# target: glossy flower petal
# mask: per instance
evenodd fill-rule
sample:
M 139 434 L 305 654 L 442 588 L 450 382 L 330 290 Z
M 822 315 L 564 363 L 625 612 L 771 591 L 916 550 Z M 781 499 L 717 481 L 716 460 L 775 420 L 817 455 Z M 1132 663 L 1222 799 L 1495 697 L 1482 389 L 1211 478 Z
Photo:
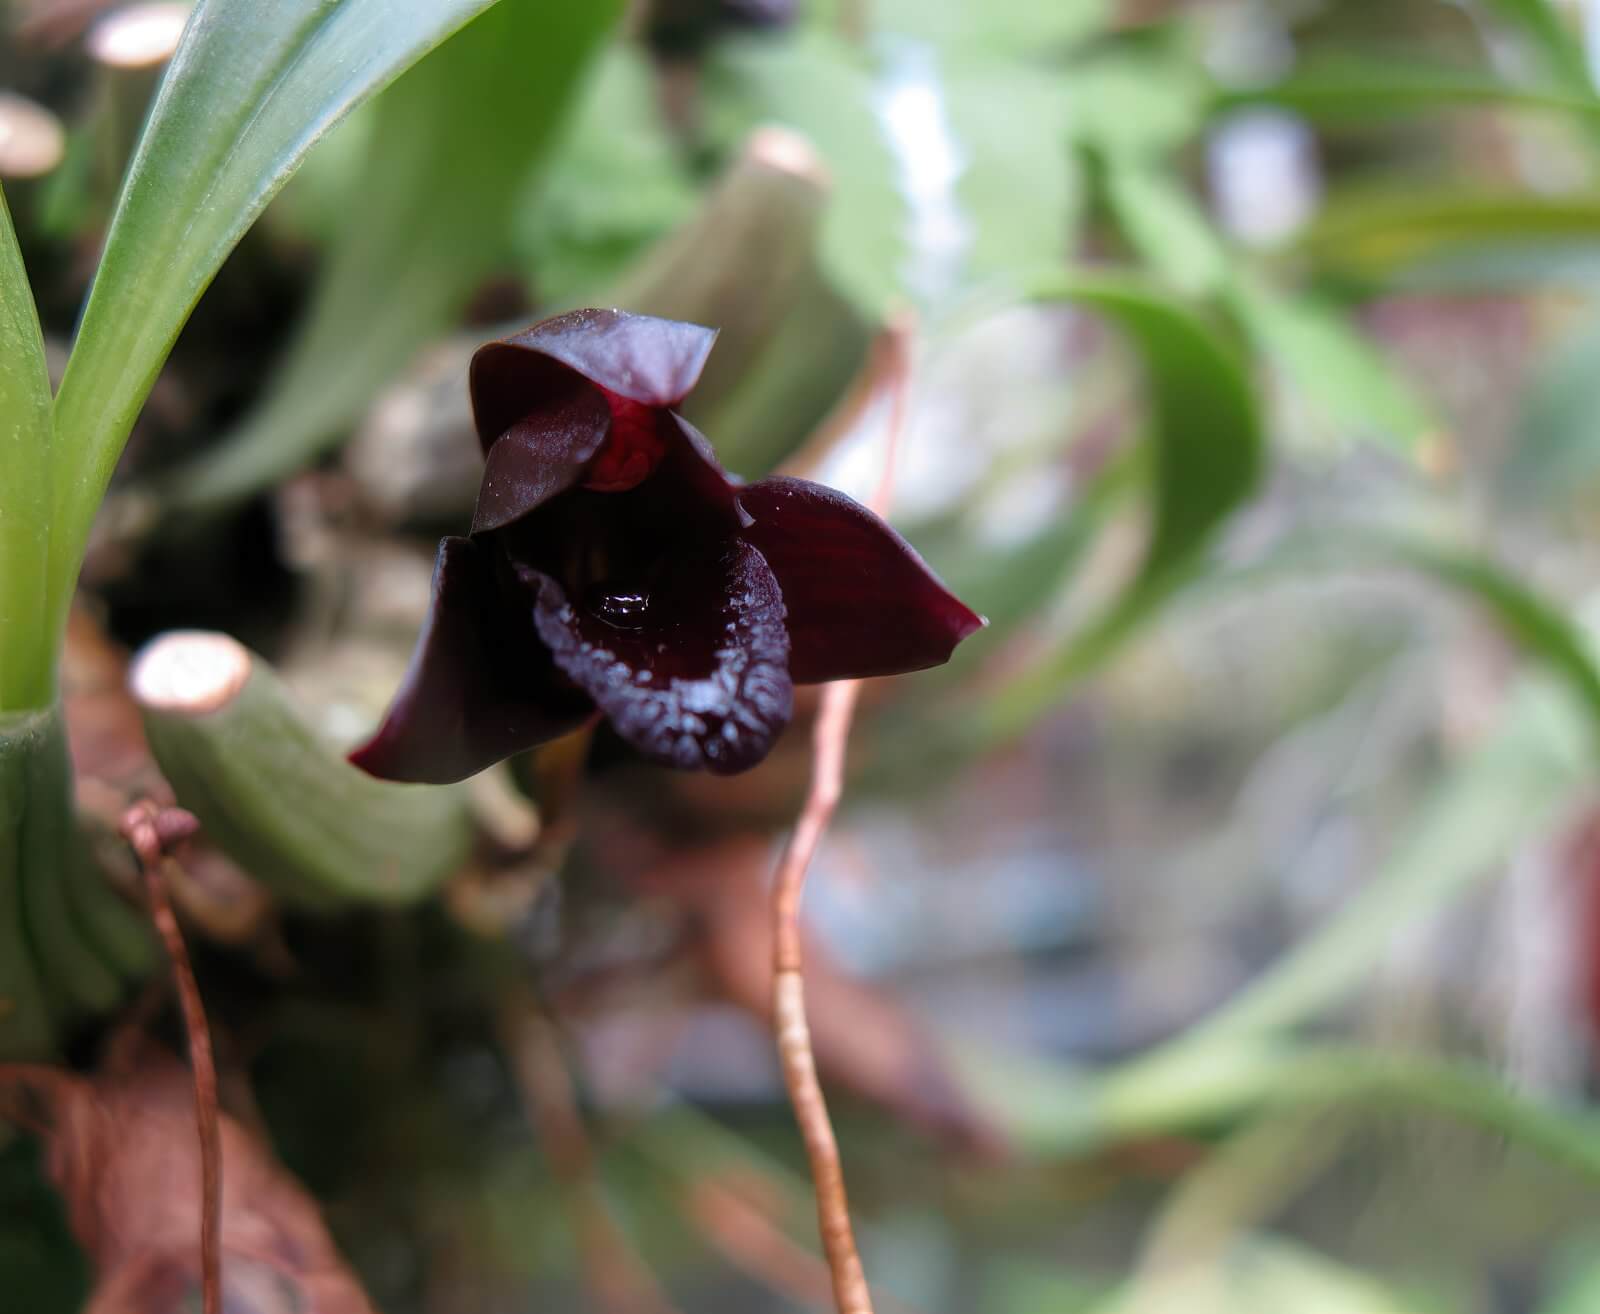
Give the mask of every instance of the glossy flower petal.
M 521 333 L 486 345 L 474 355 L 468 381 L 478 433 L 485 449 L 516 422 L 564 398 L 579 379 L 622 398 L 651 407 L 669 408 L 677 405 L 696 384 L 717 335 L 715 329 L 610 310 L 578 310 L 542 322 Z
M 471 530 L 476 534 L 500 528 L 517 520 L 581 482 L 584 471 L 611 433 L 611 412 L 604 397 L 598 391 L 586 388 L 566 394 L 559 403 L 512 424 L 488 449 Z
M 461 780 L 520 750 L 550 740 L 580 725 L 593 711 L 592 703 L 557 673 L 548 650 L 539 641 L 532 624 L 531 605 L 510 608 L 492 554 L 470 539 L 448 536 L 441 541 L 436 560 L 430 609 L 400 688 L 375 735 L 349 756 L 352 762 L 372 774 L 394 780 L 439 783 Z
M 908 672 L 944 663 L 958 643 L 985 623 L 943 586 L 917 554 L 899 535 L 868 509 L 830 488 L 799 479 L 772 477 L 739 490 L 739 503 L 751 522 L 741 536 L 760 550 L 778 581 L 788 614 L 790 673 L 797 684 Z
M 746 769 L 763 759 L 793 714 L 793 687 L 787 667 L 789 648 L 782 595 L 759 551 L 734 539 L 718 550 L 675 558 L 651 590 L 569 599 L 555 579 L 529 570 L 522 572 L 539 592 L 534 614 L 539 635 L 562 671 L 594 699 L 620 736 L 645 756 L 664 765 L 727 774 Z

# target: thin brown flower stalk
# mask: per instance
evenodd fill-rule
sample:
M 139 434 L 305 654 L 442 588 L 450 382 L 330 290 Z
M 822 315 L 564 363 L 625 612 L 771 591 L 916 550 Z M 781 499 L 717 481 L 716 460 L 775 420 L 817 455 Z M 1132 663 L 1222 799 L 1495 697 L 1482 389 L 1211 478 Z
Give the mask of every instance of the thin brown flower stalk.
M 688 1184 L 685 1195 L 687 1208 L 712 1246 L 737 1268 L 801 1308 L 812 1308 L 829 1300 L 831 1279 L 827 1265 L 809 1250 L 792 1239 L 779 1222 L 753 1198 L 758 1193 L 742 1190 L 736 1175 L 713 1174 Z M 884 1314 L 918 1314 L 914 1308 L 901 1302 L 883 1299 Z
M 773 894 L 773 1022 L 785 1082 L 806 1149 L 815 1191 L 819 1229 L 838 1314 L 873 1314 L 872 1298 L 856 1244 L 838 1146 L 817 1074 L 805 1003 L 802 941 L 799 917 L 806 873 L 842 795 L 845 759 L 851 722 L 860 688 L 859 680 L 834 681 L 823 690 L 813 734 L 813 767 L 809 793 L 795 828 L 777 866 Z M 872 505 L 880 514 L 885 512 L 892 488 L 896 456 L 905 419 L 914 326 L 907 315 L 890 322 L 878 343 L 888 363 L 883 378 L 889 401 L 885 469 Z
M 188 812 L 144 802 L 132 807 L 123 818 L 121 831 L 139 859 L 151 917 L 169 959 L 184 1022 L 193 1081 L 202 1178 L 200 1238 L 203 1314 L 222 1314 L 221 1234 L 222 1174 L 218 1085 L 212 1043 L 204 1008 L 187 949 L 170 900 L 162 871 L 167 850 L 199 829 L 197 820 Z

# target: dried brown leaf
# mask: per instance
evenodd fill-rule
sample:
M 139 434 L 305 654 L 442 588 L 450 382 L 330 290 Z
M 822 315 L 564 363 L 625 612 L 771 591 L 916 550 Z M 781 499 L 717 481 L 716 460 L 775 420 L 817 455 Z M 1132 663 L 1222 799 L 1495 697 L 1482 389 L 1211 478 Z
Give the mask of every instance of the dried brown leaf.
M 27 1095 L 19 1121 L 39 1131 L 45 1142 L 47 1172 L 63 1196 L 71 1228 L 99 1274 L 85 1314 L 183 1314 L 199 1306 L 201 1178 L 191 1077 L 176 1060 L 162 1056 L 144 1061 L 136 1072 L 87 1078 L 44 1068 L 0 1072 L 0 1087 L 11 1089 L 5 1113 L 19 1094 Z M 224 1112 L 221 1119 L 222 1165 L 222 1259 L 225 1314 L 376 1314 L 370 1302 L 336 1250 L 313 1200 L 246 1126 Z

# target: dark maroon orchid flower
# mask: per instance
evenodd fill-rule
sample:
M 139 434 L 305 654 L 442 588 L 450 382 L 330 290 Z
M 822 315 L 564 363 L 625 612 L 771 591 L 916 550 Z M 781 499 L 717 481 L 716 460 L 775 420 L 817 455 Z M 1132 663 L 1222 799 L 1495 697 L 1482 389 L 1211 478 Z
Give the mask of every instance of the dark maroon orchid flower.
M 794 684 L 907 672 L 941 663 L 982 621 L 943 587 L 909 546 L 876 516 L 845 496 L 812 482 L 774 477 L 744 486 L 721 469 L 704 437 L 673 411 L 697 380 L 715 338 L 713 329 L 614 311 L 583 310 L 556 317 L 476 352 L 469 386 L 486 465 L 470 535 L 443 539 L 436 563 L 432 606 L 404 681 L 380 729 L 351 759 L 376 776 L 441 783 L 461 779 L 521 749 L 555 738 L 602 711 L 622 738 L 654 762 L 731 774 L 759 763 L 792 716 Z

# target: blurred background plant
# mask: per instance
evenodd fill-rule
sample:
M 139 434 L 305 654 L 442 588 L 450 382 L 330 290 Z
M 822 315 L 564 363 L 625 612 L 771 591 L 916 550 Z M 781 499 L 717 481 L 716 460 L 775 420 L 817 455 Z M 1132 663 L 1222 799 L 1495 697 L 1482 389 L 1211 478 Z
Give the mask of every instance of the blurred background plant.
M 768 1037 L 765 879 L 809 767 L 803 724 L 757 772 L 726 781 L 646 770 L 609 739 L 563 744 L 454 791 L 396 794 L 350 775 L 335 748 L 363 735 L 398 679 L 426 599 L 433 538 L 466 525 L 479 472 L 464 367 L 478 341 L 549 311 L 596 303 L 719 325 L 723 334 L 689 414 L 744 476 L 785 468 L 867 496 L 884 465 L 883 330 L 914 314 L 917 353 L 892 518 L 991 625 L 941 670 L 866 689 L 843 812 L 814 872 L 808 910 L 813 1025 L 870 1274 L 887 1311 L 1535 1311 L 1600 1310 L 1600 828 L 1595 499 L 1600 486 L 1600 10 L 1539 0 L 674 0 L 412 4 L 406 21 L 365 0 L 318 28 L 267 16 L 247 41 L 192 28 L 118 210 L 118 185 L 188 6 L 11 0 L 0 50 L 0 174 L 57 381 L 97 262 L 100 279 L 54 407 L 24 380 L 15 326 L 0 379 L 0 472 L 16 506 L 31 405 L 53 435 L 52 588 L 27 631 L 8 610 L 7 652 L 39 649 L 0 711 L 38 710 L 64 566 L 132 429 L 91 538 L 59 679 L 82 819 L 114 886 L 131 878 L 102 821 L 139 796 L 177 797 L 206 827 L 166 870 L 194 947 L 235 1116 L 304 1182 L 376 1304 L 391 1314 L 552 1309 L 777 1311 L 828 1307 L 800 1153 Z M 7 786 L 6 961 L 41 964 L 40 1008 L 13 1010 L 5 1056 L 62 1055 L 114 1082 L 130 1030 L 177 1038 L 159 994 L 113 1008 L 150 955 L 79 849 L 59 879 L 27 785 Z M 97 1188 L 16 1138 L 0 1154 L 0 1276 L 29 1314 L 78 1309 L 91 1281 L 67 1220 Z M 126 651 L 184 626 L 228 632 L 260 655 L 211 641 L 237 682 L 210 694 L 159 640 L 125 685 Z M 29 720 L 26 760 L 60 784 L 59 740 Z M 242 232 L 159 373 L 167 342 Z M 304 154 L 324 126 L 411 64 Z

